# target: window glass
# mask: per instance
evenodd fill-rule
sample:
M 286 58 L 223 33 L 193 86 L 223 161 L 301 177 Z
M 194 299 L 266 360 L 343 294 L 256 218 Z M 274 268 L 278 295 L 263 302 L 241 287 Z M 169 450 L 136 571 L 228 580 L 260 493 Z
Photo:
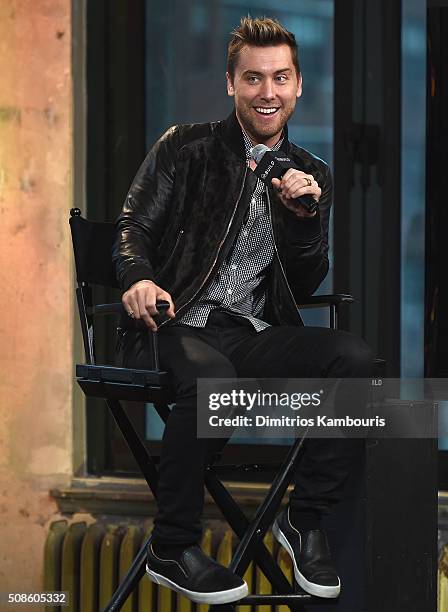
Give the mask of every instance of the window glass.
M 403 15 L 402 38 L 402 134 L 401 219 L 401 375 L 407 378 L 422 377 L 424 370 L 424 285 L 425 263 L 425 152 L 426 124 L 426 3 L 422 0 L 403 0 L 402 7 Z

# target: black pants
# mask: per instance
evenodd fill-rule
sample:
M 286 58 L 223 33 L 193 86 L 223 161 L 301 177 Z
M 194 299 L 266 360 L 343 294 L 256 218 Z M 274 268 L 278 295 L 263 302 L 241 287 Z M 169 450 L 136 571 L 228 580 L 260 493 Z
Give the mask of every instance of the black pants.
M 223 441 L 197 438 L 196 411 L 196 378 L 264 377 L 277 378 L 366 378 L 372 375 L 372 351 L 362 339 L 350 333 L 321 327 L 283 326 L 270 327 L 261 332 L 256 332 L 247 320 L 216 311 L 211 314 L 206 328 L 201 329 L 183 325 L 159 328 L 159 350 L 161 367 L 170 373 L 176 393 L 176 404 L 169 417 L 163 436 L 157 499 L 158 511 L 154 524 L 154 538 L 167 544 L 194 543 L 199 542 L 202 534 L 201 521 L 204 497 L 204 468 L 208 455 Z M 322 515 L 328 513 L 338 500 L 344 483 L 362 448 L 359 439 L 306 439 L 304 454 L 295 477 L 295 487 L 289 501 L 293 511 L 316 511 Z M 151 362 L 145 332 L 128 331 L 122 340 L 122 366 L 140 368 L 150 367 Z

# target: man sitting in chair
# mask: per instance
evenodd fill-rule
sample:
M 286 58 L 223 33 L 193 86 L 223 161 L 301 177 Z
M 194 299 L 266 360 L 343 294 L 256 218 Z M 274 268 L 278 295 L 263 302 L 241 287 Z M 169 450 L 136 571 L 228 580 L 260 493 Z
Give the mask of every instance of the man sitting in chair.
M 328 231 L 333 183 L 328 166 L 320 158 L 288 141 L 287 123 L 303 90 L 295 37 L 276 20 L 244 18 L 232 34 L 227 57 L 227 93 L 235 100 L 235 111 L 224 121 L 171 127 L 153 146 L 135 177 L 118 220 L 118 233 L 113 255 L 130 324 L 121 341 L 122 366 L 131 367 L 152 367 L 145 330 L 155 330 L 156 300 L 169 301 L 168 319 L 158 330 L 161 368 L 170 373 L 177 400 L 164 430 L 159 473 L 158 508 L 146 563 L 150 579 L 173 589 L 198 603 L 222 603 L 236 601 L 247 594 L 247 583 L 202 553 L 200 547 L 205 465 L 210 442 L 197 437 L 196 412 L 196 378 L 271 377 L 347 378 L 371 376 L 372 354 L 363 340 L 347 332 L 303 325 L 296 304 L 316 290 L 328 272 Z M 321 597 L 334 598 L 340 593 L 340 583 L 320 520 L 334 507 L 355 458 L 350 440 L 307 439 L 288 507 L 277 517 L 272 531 L 292 558 L 296 580 L 305 591 Z M 256 176 L 250 150 L 257 143 L 286 153 L 301 170 L 291 168 L 268 187 Z M 308 194 L 319 204 L 314 213 L 296 200 Z

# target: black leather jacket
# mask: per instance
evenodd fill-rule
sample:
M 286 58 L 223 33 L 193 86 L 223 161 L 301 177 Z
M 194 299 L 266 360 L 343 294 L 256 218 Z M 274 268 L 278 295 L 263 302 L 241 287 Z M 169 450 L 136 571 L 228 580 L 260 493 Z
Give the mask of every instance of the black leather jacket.
M 144 160 L 132 184 L 117 223 L 117 237 L 113 251 L 119 283 L 124 291 L 139 280 L 150 279 L 171 294 L 178 315 L 184 312 L 196 302 L 228 253 L 240 227 L 256 183 L 256 176 L 246 165 L 244 145 L 241 129 L 234 112 L 226 120 L 212 123 L 172 126 L 155 144 Z M 272 324 L 303 324 L 295 304 L 315 291 L 328 272 L 328 230 L 332 191 L 331 173 L 325 162 L 304 149 L 288 142 L 287 130 L 283 148 L 302 170 L 314 176 L 322 190 L 318 213 L 314 218 L 299 219 L 281 203 L 272 187 L 267 190 L 275 244 L 275 257 L 261 290 L 266 290 L 266 304 L 263 319 Z

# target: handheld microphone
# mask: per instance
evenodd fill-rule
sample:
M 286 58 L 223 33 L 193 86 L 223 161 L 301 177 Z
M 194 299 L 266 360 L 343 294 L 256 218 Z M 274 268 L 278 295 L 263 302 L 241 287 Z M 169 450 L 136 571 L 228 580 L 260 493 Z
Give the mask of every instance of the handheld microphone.
M 254 171 L 258 178 L 264 182 L 267 186 L 272 186 L 272 179 L 277 178 L 281 180 L 285 173 L 291 168 L 300 170 L 290 158 L 281 150 L 273 151 L 263 144 L 259 144 L 250 149 L 251 156 L 258 165 Z M 295 199 L 295 202 L 302 205 L 311 213 L 317 210 L 318 204 L 311 195 L 307 194 Z

